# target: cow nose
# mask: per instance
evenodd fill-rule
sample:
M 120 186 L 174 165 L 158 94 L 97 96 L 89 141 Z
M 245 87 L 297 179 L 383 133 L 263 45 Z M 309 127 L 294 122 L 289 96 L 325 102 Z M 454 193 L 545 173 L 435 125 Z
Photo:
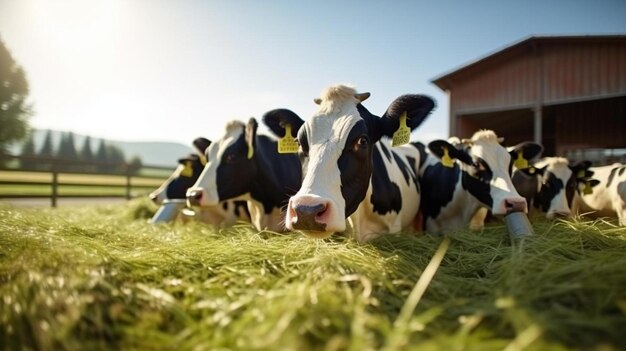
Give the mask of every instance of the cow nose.
M 200 189 L 193 189 L 188 192 L 186 198 L 187 196 L 187 202 L 189 206 L 200 206 L 201 204 L 201 200 L 203 195 L 203 191 Z
M 322 231 L 326 231 L 326 223 L 323 223 L 323 218 L 328 208 L 328 203 L 323 202 L 318 204 L 297 204 L 291 208 L 291 222 L 294 229 L 303 230 Z
M 508 214 L 516 212 L 522 212 L 526 213 L 527 211 L 527 203 L 525 199 L 523 198 L 509 198 L 505 199 L 505 204 L 506 214 Z

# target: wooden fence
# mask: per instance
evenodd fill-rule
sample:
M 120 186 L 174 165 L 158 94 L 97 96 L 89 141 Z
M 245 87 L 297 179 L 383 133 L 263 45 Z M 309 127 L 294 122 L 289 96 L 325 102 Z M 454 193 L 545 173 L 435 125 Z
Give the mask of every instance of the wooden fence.
M 84 162 L 33 156 L 19 156 L 2 154 L 0 158 L 0 199 L 24 199 L 49 198 L 52 207 L 56 207 L 59 198 L 122 198 L 129 199 L 139 196 L 144 196 L 159 186 L 171 173 L 176 166 L 169 167 L 146 165 L 138 167 L 125 163 Z

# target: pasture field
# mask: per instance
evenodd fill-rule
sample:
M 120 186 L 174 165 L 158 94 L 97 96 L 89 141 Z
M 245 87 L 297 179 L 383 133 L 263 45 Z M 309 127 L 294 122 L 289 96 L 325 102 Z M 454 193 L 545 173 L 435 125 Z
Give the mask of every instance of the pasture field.
M 622 350 L 626 348 L 626 229 L 615 227 L 614 222 L 579 220 L 552 222 L 533 220 L 536 234 L 521 241 L 511 241 L 503 224 L 490 224 L 482 233 L 460 232 L 450 236 L 450 246 L 421 300 L 407 298 L 444 238 L 426 235 L 402 234 L 385 236 L 362 246 L 352 239 L 339 236 L 319 242 L 297 234 L 262 233 L 243 223 L 224 230 L 196 223 L 151 225 L 145 221 L 156 209 L 145 200 L 136 200 L 124 205 L 70 207 L 55 209 L 0 207 L 0 349 L 66 350 L 131 349 L 144 350 Z

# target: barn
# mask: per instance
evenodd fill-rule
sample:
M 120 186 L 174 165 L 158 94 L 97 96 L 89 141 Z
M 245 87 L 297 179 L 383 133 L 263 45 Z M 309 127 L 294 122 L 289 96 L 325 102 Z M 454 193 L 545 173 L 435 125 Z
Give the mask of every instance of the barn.
M 432 82 L 449 95 L 449 134 L 467 138 L 477 129 L 489 127 L 505 138 L 507 146 L 526 140 L 532 140 L 542 143 L 545 148 L 544 155 L 562 155 L 574 159 L 588 159 L 597 163 L 626 162 L 626 35 L 604 35 L 600 36 L 532 36 L 432 80 Z

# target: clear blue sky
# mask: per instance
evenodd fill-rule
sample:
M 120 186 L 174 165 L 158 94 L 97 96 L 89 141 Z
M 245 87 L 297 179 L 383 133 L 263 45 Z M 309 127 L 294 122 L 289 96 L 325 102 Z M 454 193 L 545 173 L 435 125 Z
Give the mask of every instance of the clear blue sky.
M 426 93 L 438 102 L 438 108 L 413 135 L 413 139 L 426 141 L 447 135 L 448 97 L 431 83 L 432 79 L 531 35 L 602 34 L 626 34 L 626 0 L 410 1 L 268 1 L 62 0 L 0 0 L 0 37 L 27 72 L 35 111 L 31 124 L 37 128 L 50 128 L 125 141 L 174 141 L 188 144 L 197 136 L 219 138 L 227 120 L 261 116 L 266 111 L 278 107 L 290 108 L 305 119 L 316 110 L 312 100 L 326 86 L 336 83 L 348 83 L 373 94 L 364 104 L 374 113 L 381 114 L 395 97 L 407 93 Z

